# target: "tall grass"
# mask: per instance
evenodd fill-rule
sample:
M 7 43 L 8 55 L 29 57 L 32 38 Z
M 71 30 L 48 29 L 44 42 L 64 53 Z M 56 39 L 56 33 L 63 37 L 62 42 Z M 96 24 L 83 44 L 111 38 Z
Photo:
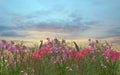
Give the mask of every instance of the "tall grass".
M 4 40 L 0 42 L 0 75 L 120 75 L 120 52 L 116 51 L 114 51 L 111 45 L 105 42 L 103 43 L 98 42 L 100 41 L 95 41 L 89 40 L 89 45 L 85 47 L 87 48 L 81 49 L 75 42 L 73 43 L 71 42 L 71 47 L 69 46 L 70 44 L 66 43 L 66 41 L 65 40 L 61 40 L 61 41 L 57 39 L 52 40 L 48 38 L 46 39 L 49 40 L 40 47 L 37 45 L 35 45 L 35 48 L 30 48 L 33 50 L 26 50 L 29 49 L 21 44 L 15 44 L 12 42 L 8 42 Z M 76 44 L 73 47 L 72 45 Z M 38 49 L 39 48 L 41 49 Z

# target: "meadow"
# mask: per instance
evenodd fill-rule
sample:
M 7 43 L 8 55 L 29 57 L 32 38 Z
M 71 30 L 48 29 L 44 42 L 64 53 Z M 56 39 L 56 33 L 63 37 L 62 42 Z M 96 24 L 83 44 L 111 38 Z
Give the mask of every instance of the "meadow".
M 26 45 L 22 42 L 17 43 L 13 41 L 9 41 L 3 40 L 0 41 L 0 75 L 120 75 L 120 51 L 115 49 L 118 49 L 114 47 L 111 44 L 107 42 L 106 41 L 102 42 L 98 40 L 94 40 L 88 39 L 88 43 L 85 45 L 84 46 L 79 44 L 74 41 L 68 42 L 66 40 L 62 39 L 56 39 L 58 38 L 53 39 L 47 38 L 45 42 L 42 40 L 40 40 L 40 43 L 32 44 L 29 46 L 24 46 Z

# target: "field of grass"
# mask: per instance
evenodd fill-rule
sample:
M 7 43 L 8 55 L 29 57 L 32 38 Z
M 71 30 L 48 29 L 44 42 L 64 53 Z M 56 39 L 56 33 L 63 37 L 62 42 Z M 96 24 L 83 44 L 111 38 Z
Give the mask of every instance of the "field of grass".
M 35 42 L 37 43 L 30 42 L 29 44 L 24 42 L 17 42 L 9 41 L 1 40 L 0 43 L 0 75 L 120 75 L 120 57 L 119 44 L 118 46 L 114 45 L 113 46 L 110 44 L 106 42 L 102 42 L 98 40 L 93 40 L 89 39 L 87 43 L 83 44 L 83 42 L 69 41 L 69 42 L 65 40 L 60 40 L 56 38 L 54 39 L 47 38 L 47 41 L 43 42 L 41 39 L 40 43 Z

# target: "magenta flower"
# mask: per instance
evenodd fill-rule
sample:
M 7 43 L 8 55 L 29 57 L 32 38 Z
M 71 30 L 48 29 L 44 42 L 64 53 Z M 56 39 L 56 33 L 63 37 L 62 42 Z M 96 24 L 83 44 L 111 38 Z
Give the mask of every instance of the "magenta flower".
M 84 58 L 88 52 L 89 53 L 93 51 L 89 48 L 85 48 L 87 49 L 80 50 L 80 51 L 76 53 L 76 56 L 80 58 Z
M 106 60 L 111 59 L 114 61 L 118 60 L 119 58 L 120 60 L 120 52 L 118 52 L 114 50 L 107 50 L 102 54 L 105 58 L 109 58 Z
M 42 48 L 38 50 L 33 53 L 33 57 L 38 58 L 47 53 L 51 51 L 50 50 L 48 47 L 42 47 Z
M 25 72 L 23 75 L 27 75 L 29 74 Z

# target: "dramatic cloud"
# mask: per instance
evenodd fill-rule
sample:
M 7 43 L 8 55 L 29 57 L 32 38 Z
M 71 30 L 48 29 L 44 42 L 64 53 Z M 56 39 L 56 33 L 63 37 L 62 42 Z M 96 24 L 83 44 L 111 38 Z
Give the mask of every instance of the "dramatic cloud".
M 19 31 L 12 31 L 9 30 L 5 31 L 1 33 L 0 32 L 0 36 L 5 37 L 24 37 L 29 36 L 28 33 L 26 33 Z
M 68 39 L 78 39 L 82 37 L 83 38 L 106 38 L 116 36 L 120 36 L 120 20 L 119 22 L 120 16 L 119 12 L 120 14 L 119 8 L 120 10 L 120 4 L 119 6 L 120 1 L 118 0 L 105 0 L 107 1 L 102 0 L 98 1 L 99 0 L 74 0 L 68 1 L 62 0 L 58 1 L 54 0 L 43 0 L 45 1 L 39 0 L 25 0 L 27 1 L 21 0 L 11 0 L 13 1 L 7 0 L 0 0 L 0 38 L 3 37 L 9 38 L 10 37 L 22 38 L 24 37 L 26 39 L 38 39 L 42 38 L 42 39 L 49 36 L 52 37 L 60 36 L 65 38 Z
M 19 37 L 23 36 L 22 37 L 26 35 L 21 35 L 21 34 L 14 32 L 4 32 L 0 35 L 6 37 Z
M 12 26 L 0 25 L 0 32 L 11 30 L 13 30 L 17 27 Z

